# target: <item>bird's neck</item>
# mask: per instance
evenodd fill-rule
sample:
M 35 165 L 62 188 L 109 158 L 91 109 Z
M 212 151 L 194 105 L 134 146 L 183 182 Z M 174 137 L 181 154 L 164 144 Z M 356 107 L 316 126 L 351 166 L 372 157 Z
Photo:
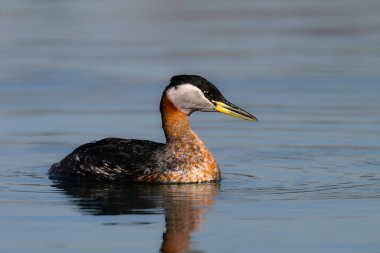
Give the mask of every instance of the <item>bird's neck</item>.
M 162 96 L 160 107 L 162 119 L 162 126 L 165 133 L 166 140 L 168 144 L 178 142 L 189 142 L 193 139 L 200 141 L 199 137 L 193 132 L 191 128 L 189 123 L 188 114 L 182 111 L 175 106 L 169 99 L 166 95 Z
M 163 95 L 160 106 L 162 118 L 162 123 L 166 138 L 166 157 L 168 160 L 168 166 L 175 168 L 175 173 L 171 175 L 167 181 L 172 182 L 200 182 L 216 180 L 220 180 L 220 171 L 218 165 L 213 156 L 206 146 L 192 130 L 190 126 L 187 113 L 185 113 L 179 109 L 164 95 Z M 185 173 L 184 178 L 178 171 Z

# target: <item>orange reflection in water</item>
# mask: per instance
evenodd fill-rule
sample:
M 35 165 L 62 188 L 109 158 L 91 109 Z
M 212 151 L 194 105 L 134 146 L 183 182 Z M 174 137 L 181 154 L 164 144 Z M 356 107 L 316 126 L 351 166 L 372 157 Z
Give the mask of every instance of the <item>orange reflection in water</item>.
M 164 211 L 166 228 L 163 234 L 163 239 L 160 250 L 165 253 L 186 252 L 190 250 L 189 244 L 191 233 L 200 230 L 204 219 L 204 214 L 213 206 L 215 194 L 219 193 L 220 183 L 191 184 L 175 185 L 127 185 L 119 183 L 95 184 L 77 184 L 57 183 L 53 186 L 63 191 L 79 208 L 83 212 L 87 214 L 100 215 L 143 214 L 157 214 L 163 209 Z

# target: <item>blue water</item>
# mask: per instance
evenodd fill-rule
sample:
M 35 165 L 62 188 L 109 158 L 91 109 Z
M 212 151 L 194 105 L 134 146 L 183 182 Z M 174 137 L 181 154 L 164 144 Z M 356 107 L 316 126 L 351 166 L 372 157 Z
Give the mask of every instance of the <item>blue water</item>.
M 155 1 L 47 1 L 5 0 L 0 4 L 0 252 L 157 252 L 161 249 L 165 252 L 380 252 L 380 34 L 380 1 L 215 1 L 175 2 L 163 0 Z M 63 185 L 49 180 L 46 174 L 50 165 L 58 161 L 80 144 L 110 136 L 164 141 L 158 108 L 162 90 L 172 75 L 181 73 L 200 74 L 212 81 L 229 100 L 257 116 L 261 122 L 256 124 L 214 113 L 194 113 L 191 118 L 192 126 L 213 153 L 221 167 L 223 178 L 220 184 L 181 185 L 161 186 L 100 184 L 96 185 Z

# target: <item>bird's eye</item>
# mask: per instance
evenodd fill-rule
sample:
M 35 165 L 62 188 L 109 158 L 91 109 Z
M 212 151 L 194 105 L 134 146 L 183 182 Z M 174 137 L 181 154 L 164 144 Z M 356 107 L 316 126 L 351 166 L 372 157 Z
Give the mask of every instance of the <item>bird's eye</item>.
M 210 94 L 209 91 L 205 91 L 203 92 L 205 96 L 208 96 Z

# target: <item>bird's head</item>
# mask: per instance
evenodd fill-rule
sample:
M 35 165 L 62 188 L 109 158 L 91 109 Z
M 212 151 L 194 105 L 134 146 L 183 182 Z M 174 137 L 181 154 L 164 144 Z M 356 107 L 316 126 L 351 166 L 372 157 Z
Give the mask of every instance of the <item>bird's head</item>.
M 217 111 L 223 113 L 239 118 L 251 121 L 258 121 L 256 117 L 251 114 L 228 101 L 214 85 L 203 77 L 195 75 L 178 75 L 171 78 L 170 83 L 165 89 L 164 94 L 173 104 L 176 107 L 183 112 L 189 115 L 194 111 L 213 112 Z

